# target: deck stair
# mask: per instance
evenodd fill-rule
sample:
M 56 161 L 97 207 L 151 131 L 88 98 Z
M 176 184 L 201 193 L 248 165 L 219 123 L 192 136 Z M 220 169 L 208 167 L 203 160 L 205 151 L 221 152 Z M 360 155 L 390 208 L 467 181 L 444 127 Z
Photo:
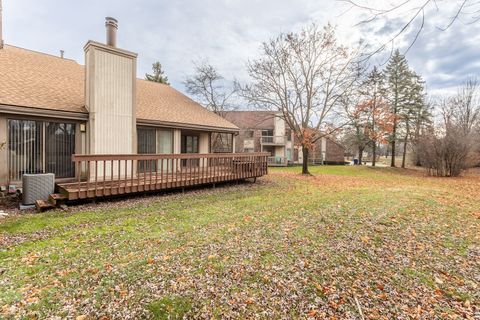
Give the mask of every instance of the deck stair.
M 57 207 L 63 204 L 68 200 L 68 196 L 64 194 L 60 193 L 49 194 L 49 202 L 53 204 L 53 205 Z
M 47 200 L 36 200 L 35 205 L 38 212 L 41 212 L 53 209 L 65 204 L 65 202 L 69 199 L 66 195 L 58 193 L 54 193 L 49 195 L 49 199 Z

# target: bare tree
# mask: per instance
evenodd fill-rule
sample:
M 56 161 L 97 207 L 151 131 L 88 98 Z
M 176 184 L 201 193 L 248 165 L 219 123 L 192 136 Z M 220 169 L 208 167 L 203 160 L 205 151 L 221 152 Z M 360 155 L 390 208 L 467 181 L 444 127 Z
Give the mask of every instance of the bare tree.
M 441 176 L 456 176 L 460 175 L 462 171 L 480 162 L 478 151 L 478 138 L 476 129 L 480 121 L 480 106 L 478 98 L 479 93 L 479 88 L 475 80 L 468 80 L 455 97 L 442 100 L 440 104 L 440 122 L 436 126 L 431 128 L 427 134 L 420 138 L 420 157 L 422 166 L 426 167 L 430 174 Z
M 223 117 L 225 111 L 233 109 L 232 98 L 236 91 L 234 84 L 227 81 L 225 79 L 208 61 L 204 60 L 204 61 L 194 63 L 195 67 L 193 75 L 189 76 L 184 82 L 187 92 L 197 100 L 205 107 L 210 110 Z
M 480 125 L 480 85 L 476 79 L 469 79 L 464 84 L 455 98 L 453 98 L 452 105 L 453 108 L 452 112 L 452 116 L 455 122 L 459 124 L 466 135 L 474 134 L 477 129 Z
M 243 97 L 255 106 L 279 112 L 294 133 L 302 148 L 303 157 L 302 174 L 309 174 L 308 167 L 309 150 L 313 148 L 314 143 L 323 136 L 333 133 L 345 124 L 338 121 L 342 99 L 352 91 L 359 74 L 359 50 L 352 51 L 337 42 L 334 29 L 330 24 L 321 29 L 317 25 L 313 24 L 296 33 L 282 34 L 262 44 L 261 57 L 248 63 L 248 72 L 252 80 L 251 84 L 244 86 L 241 91 Z
M 211 111 L 225 118 L 225 111 L 234 109 L 232 101 L 234 95 L 236 91 L 234 82 L 230 83 L 206 60 L 203 61 L 194 63 L 195 67 L 194 73 L 185 80 L 184 84 L 188 93 L 194 97 L 198 102 Z M 213 152 L 225 152 L 233 147 L 233 135 L 225 133 L 212 133 L 211 137 L 212 149 Z
M 451 0 L 447 1 L 429 0 L 400 0 L 385 2 L 380 5 L 371 5 L 369 1 L 365 0 L 337 0 L 344 3 L 349 6 L 348 10 L 355 8 L 367 13 L 368 17 L 359 22 L 357 25 L 367 24 L 375 21 L 379 19 L 387 19 L 393 16 L 404 18 L 405 22 L 399 29 L 395 31 L 389 40 L 384 43 L 372 53 L 372 55 L 382 51 L 391 45 L 393 53 L 394 41 L 412 28 L 416 28 L 414 38 L 410 40 L 410 44 L 404 54 L 412 47 L 425 27 L 426 19 L 426 12 L 430 10 L 435 14 L 443 21 L 443 25 L 438 25 L 437 29 L 444 31 L 448 29 L 456 22 L 463 18 L 465 24 L 472 24 L 480 21 L 480 1 L 476 0 Z M 440 9 L 445 9 L 443 14 Z

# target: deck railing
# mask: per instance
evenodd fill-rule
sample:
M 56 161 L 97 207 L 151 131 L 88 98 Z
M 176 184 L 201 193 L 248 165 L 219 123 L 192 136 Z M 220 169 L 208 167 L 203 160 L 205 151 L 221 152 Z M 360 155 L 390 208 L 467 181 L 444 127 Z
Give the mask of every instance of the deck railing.
M 163 154 L 99 155 L 73 155 L 72 159 L 75 164 L 76 172 L 76 182 L 59 184 L 59 187 L 63 193 L 68 194 L 70 200 L 166 189 L 254 178 L 267 174 L 267 161 L 268 153 L 223 153 L 219 154 Z
M 262 136 L 261 139 L 261 143 L 264 144 L 280 144 L 278 145 L 286 144 L 287 138 L 286 136 Z
M 268 165 L 275 166 L 275 165 L 280 166 L 286 166 L 288 163 L 288 159 L 284 157 L 275 156 L 271 156 L 267 158 L 267 161 Z

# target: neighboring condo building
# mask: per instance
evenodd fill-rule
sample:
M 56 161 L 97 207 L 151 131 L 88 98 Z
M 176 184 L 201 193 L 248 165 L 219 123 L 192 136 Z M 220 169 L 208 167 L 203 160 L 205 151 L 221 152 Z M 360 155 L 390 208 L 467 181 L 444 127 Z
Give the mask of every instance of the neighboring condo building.
M 299 164 L 303 162 L 302 147 L 295 143 L 295 137 L 293 133 L 279 113 L 271 111 L 230 111 L 225 113 L 225 119 L 234 124 L 240 129 L 239 134 L 235 138 L 235 152 L 269 152 L 271 156 L 269 158 L 269 165 L 274 166 L 285 166 L 291 164 Z M 309 160 L 311 163 L 322 164 L 344 164 L 344 160 L 345 148 L 338 143 L 331 137 L 323 137 L 316 142 L 314 150 L 310 151 Z

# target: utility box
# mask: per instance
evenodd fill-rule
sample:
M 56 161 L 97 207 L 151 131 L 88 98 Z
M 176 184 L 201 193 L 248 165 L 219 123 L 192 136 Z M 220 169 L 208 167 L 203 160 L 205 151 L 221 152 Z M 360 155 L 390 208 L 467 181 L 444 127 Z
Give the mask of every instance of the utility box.
M 55 175 L 52 173 L 45 174 L 24 174 L 22 177 L 23 190 L 22 197 L 22 205 L 34 205 L 36 200 L 48 200 L 50 194 L 54 193 L 55 185 Z

